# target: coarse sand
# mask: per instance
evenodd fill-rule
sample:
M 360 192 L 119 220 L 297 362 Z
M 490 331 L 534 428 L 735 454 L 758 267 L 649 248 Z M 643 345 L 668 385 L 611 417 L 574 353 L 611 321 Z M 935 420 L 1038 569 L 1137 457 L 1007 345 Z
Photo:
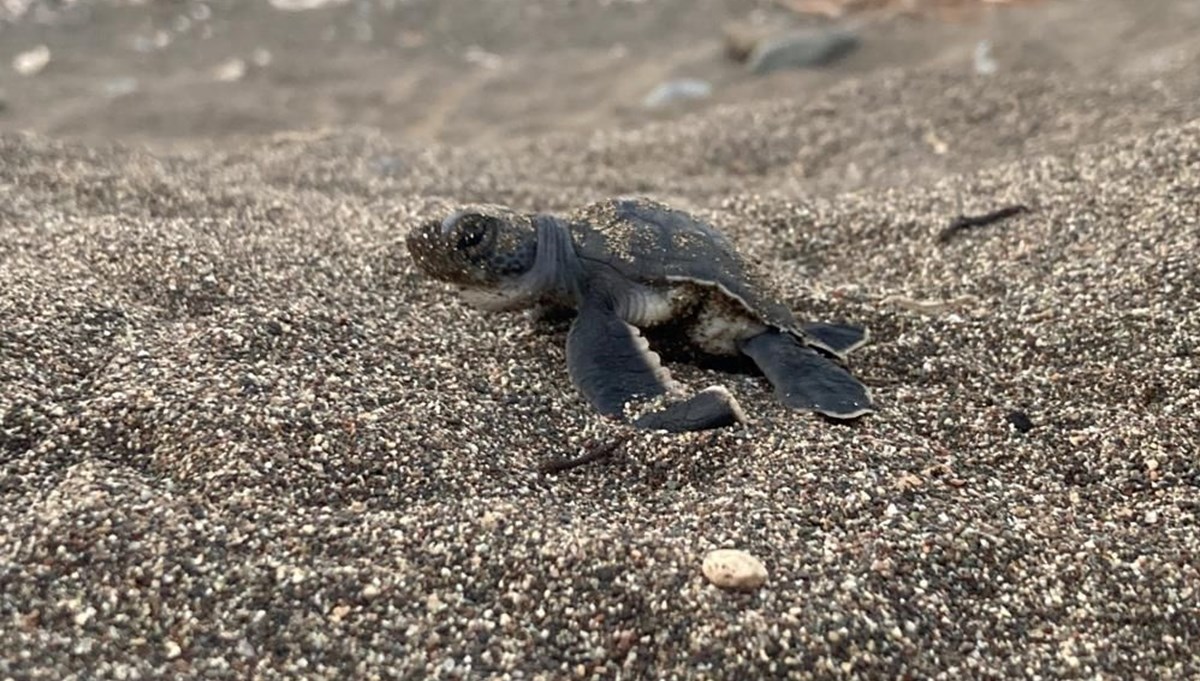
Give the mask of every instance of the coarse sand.
M 279 134 L 239 146 L 164 153 L 8 132 L 0 145 L 0 678 L 1052 678 L 1200 678 L 1200 125 L 1194 101 L 1160 82 L 1082 82 L 1035 72 L 974 76 L 929 68 L 857 79 L 812 99 L 746 103 L 643 127 L 470 146 L 407 145 L 366 129 Z M 761 376 L 679 363 L 671 372 L 690 386 L 727 385 L 752 418 L 746 427 L 681 436 L 638 431 L 610 458 L 552 476 L 537 466 L 630 433 L 590 412 L 564 370 L 564 325 L 476 312 L 416 272 L 401 244 L 409 227 L 462 201 L 491 200 L 529 209 L 563 209 L 615 193 L 652 195 L 710 219 L 777 278 L 801 318 L 847 320 L 870 326 L 875 342 L 853 356 L 854 372 L 872 387 L 880 412 L 847 427 L 782 408 Z M 710 549 L 745 549 L 767 567 L 767 584 L 746 594 L 708 585 L 699 568 Z M 1029 211 L 938 241 L 951 218 L 1016 204 Z

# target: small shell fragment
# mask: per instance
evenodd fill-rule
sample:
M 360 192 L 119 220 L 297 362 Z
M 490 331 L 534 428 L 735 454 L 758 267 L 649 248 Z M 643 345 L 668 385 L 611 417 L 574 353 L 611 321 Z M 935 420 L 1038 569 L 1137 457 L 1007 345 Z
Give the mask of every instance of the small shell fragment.
M 51 53 L 49 49 L 46 45 L 40 45 L 32 49 L 21 53 L 15 56 L 12 62 L 13 69 L 19 74 L 23 76 L 31 76 L 36 74 L 43 70 L 50 61 L 51 57 Z
M 702 562 L 702 572 L 711 583 L 721 588 L 736 590 L 751 590 L 760 587 L 767 581 L 768 573 L 762 562 L 749 553 L 736 549 L 718 549 L 708 553 Z

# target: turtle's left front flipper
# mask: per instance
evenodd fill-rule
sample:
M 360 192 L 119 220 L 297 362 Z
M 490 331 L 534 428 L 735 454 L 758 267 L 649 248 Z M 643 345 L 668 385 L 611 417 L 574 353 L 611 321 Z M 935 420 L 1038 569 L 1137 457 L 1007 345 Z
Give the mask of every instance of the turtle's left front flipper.
M 620 318 L 611 304 L 601 296 L 584 300 L 568 334 L 566 351 L 569 374 L 573 382 L 592 406 L 605 415 L 623 418 L 626 403 L 652 399 L 668 392 L 673 384 L 671 377 L 637 329 Z M 740 409 L 729 393 L 722 388 L 710 388 L 688 399 L 635 419 L 634 425 L 643 428 L 682 432 L 724 427 L 745 420 Z
M 777 397 L 791 408 L 815 411 L 837 419 L 852 419 L 874 411 L 868 389 L 834 361 L 802 343 L 790 334 L 772 330 L 760 334 L 742 342 L 738 347 L 742 352 L 752 358 L 774 387 Z

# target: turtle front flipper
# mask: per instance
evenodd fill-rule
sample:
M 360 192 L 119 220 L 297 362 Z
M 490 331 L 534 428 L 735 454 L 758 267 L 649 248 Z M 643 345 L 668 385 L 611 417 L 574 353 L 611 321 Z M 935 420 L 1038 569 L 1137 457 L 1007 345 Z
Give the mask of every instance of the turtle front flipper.
M 739 349 L 753 359 L 774 387 L 777 397 L 791 408 L 815 411 L 835 419 L 852 419 L 874 411 L 868 389 L 834 361 L 802 343 L 791 334 L 775 331 L 767 331 L 739 343 Z
M 569 374 L 573 383 L 593 407 L 604 415 L 624 419 L 626 405 L 631 402 L 647 401 L 668 393 L 674 385 L 670 376 L 637 328 L 622 320 L 610 302 L 599 296 L 588 296 L 582 303 L 568 335 L 566 351 Z M 641 416 L 632 422 L 637 427 L 675 432 L 704 430 L 728 426 L 745 420 L 740 408 L 730 394 L 722 388 L 713 387 L 663 409 Z

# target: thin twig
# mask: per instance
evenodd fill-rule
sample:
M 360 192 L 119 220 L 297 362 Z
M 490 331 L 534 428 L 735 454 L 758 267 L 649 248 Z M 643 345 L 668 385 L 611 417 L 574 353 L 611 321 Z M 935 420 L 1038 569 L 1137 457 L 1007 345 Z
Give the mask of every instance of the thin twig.
M 1004 207 L 981 215 L 973 216 L 960 215 L 956 218 L 938 235 L 937 240 L 944 243 L 959 232 L 971 228 L 986 226 L 1013 216 L 1031 211 L 1028 207 L 1022 204 L 1017 204 Z
M 630 439 L 631 435 L 627 434 L 612 439 L 604 443 L 592 445 L 582 454 L 576 457 L 561 457 L 552 459 L 538 466 L 541 473 L 554 474 L 579 467 L 611 456 L 616 453 L 618 449 Z

